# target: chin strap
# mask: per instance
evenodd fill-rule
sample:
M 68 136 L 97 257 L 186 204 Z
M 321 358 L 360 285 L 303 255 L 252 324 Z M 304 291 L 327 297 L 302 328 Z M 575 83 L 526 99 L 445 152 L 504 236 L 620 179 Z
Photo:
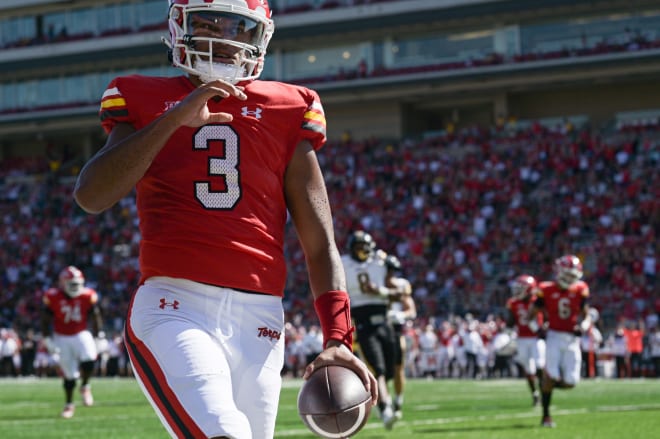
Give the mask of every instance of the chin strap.
M 193 65 L 194 70 L 202 82 L 207 83 L 219 79 L 234 84 L 240 82 L 245 75 L 245 70 L 243 67 L 235 65 L 231 65 L 200 60 L 196 60 Z

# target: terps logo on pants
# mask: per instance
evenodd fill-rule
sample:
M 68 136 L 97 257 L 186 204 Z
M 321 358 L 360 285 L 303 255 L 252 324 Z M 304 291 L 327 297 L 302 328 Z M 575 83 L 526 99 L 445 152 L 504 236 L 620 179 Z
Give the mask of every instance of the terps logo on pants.
M 179 305 L 179 303 L 176 299 L 172 302 L 167 302 L 165 298 L 161 298 L 160 301 L 160 306 L 159 304 L 160 309 L 164 309 L 166 306 L 170 306 L 175 310 L 177 310 Z
M 281 336 L 281 332 L 279 331 L 273 330 L 266 327 L 259 327 L 258 330 L 258 337 L 265 337 L 270 339 L 271 340 L 276 339 L 274 340 L 279 340 Z

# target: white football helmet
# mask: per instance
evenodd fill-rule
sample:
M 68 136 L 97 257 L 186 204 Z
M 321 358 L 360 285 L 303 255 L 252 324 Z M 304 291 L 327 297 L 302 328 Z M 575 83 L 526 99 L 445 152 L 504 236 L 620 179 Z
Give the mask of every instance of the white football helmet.
M 169 0 L 170 5 L 168 19 L 170 39 L 162 38 L 163 42 L 170 48 L 172 64 L 199 78 L 204 83 L 220 79 L 234 84 L 241 81 L 256 79 L 261 74 L 267 47 L 274 31 L 274 25 L 267 0 Z
M 69 297 L 73 298 L 79 296 L 83 290 L 85 281 L 84 276 L 81 270 L 74 266 L 68 266 L 59 273 L 59 286 Z
M 581 279 L 583 275 L 583 268 L 580 259 L 574 255 L 564 255 L 554 261 L 554 269 L 557 283 L 564 289 L 568 289 L 573 284 Z
M 522 299 L 526 298 L 534 293 L 534 291 L 537 287 L 537 283 L 536 279 L 532 276 L 527 274 L 521 274 L 511 281 L 510 286 L 511 292 L 511 296 L 518 299 Z

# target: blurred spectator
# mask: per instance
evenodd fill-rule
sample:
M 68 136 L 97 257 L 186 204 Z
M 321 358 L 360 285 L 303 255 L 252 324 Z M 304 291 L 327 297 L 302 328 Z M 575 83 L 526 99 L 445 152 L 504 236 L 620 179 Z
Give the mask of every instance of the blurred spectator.
M 359 63 L 357 69 L 357 74 L 358 78 L 366 78 L 368 74 L 368 69 L 366 61 L 363 57 Z
M 31 327 L 22 339 L 20 352 L 21 358 L 21 376 L 31 376 L 35 375 L 34 365 L 37 351 L 37 340 L 35 340 L 35 335 L 34 331 Z
M 587 378 L 592 378 L 598 376 L 598 369 L 596 364 L 597 358 L 597 353 L 603 341 L 602 334 L 596 325 L 592 325 L 592 327 L 580 337 L 580 342 L 582 357 L 581 376 Z
M 307 332 L 303 337 L 302 342 L 302 348 L 305 355 L 305 364 L 309 364 L 317 356 L 323 351 L 323 336 L 318 326 L 312 325 Z
M 98 356 L 97 357 L 95 367 L 95 375 L 98 377 L 103 376 L 107 376 L 107 365 L 109 358 L 109 341 L 106 337 L 105 331 L 99 331 L 97 336 L 95 339 L 96 347 Z
M 46 345 L 43 338 L 37 341 L 37 349 L 34 362 L 35 373 L 37 377 L 43 377 L 56 376 L 56 371 L 59 360 L 59 354 L 51 354 Z
M 653 366 L 653 376 L 656 378 L 660 378 L 660 326 L 656 326 L 649 329 L 649 335 L 648 342 L 649 346 L 650 356 Z
M 434 328 L 432 324 L 427 324 L 422 332 L 419 336 L 419 358 L 418 365 L 419 373 L 421 377 L 435 378 L 438 372 L 439 367 L 438 338 Z
M 108 340 L 107 349 L 107 353 L 106 376 L 112 377 L 120 375 L 120 359 L 122 352 L 123 341 L 120 334 L 116 333 L 115 335 Z
M 628 344 L 630 377 L 642 377 L 642 356 L 644 348 L 643 342 L 644 332 L 643 323 L 640 321 L 632 321 L 628 323 L 624 329 L 624 333 Z
M 615 374 L 616 378 L 624 378 L 629 377 L 628 360 L 629 355 L 628 344 L 625 334 L 624 326 L 620 324 L 617 328 L 615 333 L 611 335 L 608 340 L 608 344 L 614 357 L 615 363 Z
M 16 362 L 16 360 L 19 355 L 20 346 L 16 336 L 12 330 L 4 328 L 0 328 L 0 376 L 10 376 L 14 377 L 18 376 L 18 368 Z

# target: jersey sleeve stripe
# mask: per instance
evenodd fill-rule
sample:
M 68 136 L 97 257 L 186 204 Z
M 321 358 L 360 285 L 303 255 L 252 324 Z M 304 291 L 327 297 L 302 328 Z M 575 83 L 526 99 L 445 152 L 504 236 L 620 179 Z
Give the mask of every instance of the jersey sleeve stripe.
M 321 133 L 325 135 L 326 131 L 326 120 L 323 111 L 322 107 L 318 103 L 314 102 L 308 109 L 304 114 L 303 119 L 302 128 L 305 129 Z
M 103 99 L 101 103 L 101 109 L 112 107 L 121 107 L 126 106 L 126 102 L 124 98 L 122 97 L 115 97 L 117 98 L 113 98 Z
M 317 121 L 322 123 L 325 124 L 325 118 L 323 114 L 313 110 L 309 110 L 304 114 L 304 118 L 307 119 Z
M 321 124 L 315 121 L 305 121 L 302 125 L 302 129 L 304 129 L 320 133 L 324 135 L 324 137 L 326 132 L 326 128 L 325 124 Z
M 108 89 L 103 93 L 102 98 L 102 100 L 105 99 L 110 96 L 121 96 L 121 94 L 118 89 L 117 87 L 113 87 Z
M 100 117 L 101 121 L 103 121 L 109 118 L 123 119 L 128 120 L 128 115 L 129 117 L 128 110 L 126 109 L 123 109 L 119 110 L 109 110 L 103 111 L 100 113 Z

